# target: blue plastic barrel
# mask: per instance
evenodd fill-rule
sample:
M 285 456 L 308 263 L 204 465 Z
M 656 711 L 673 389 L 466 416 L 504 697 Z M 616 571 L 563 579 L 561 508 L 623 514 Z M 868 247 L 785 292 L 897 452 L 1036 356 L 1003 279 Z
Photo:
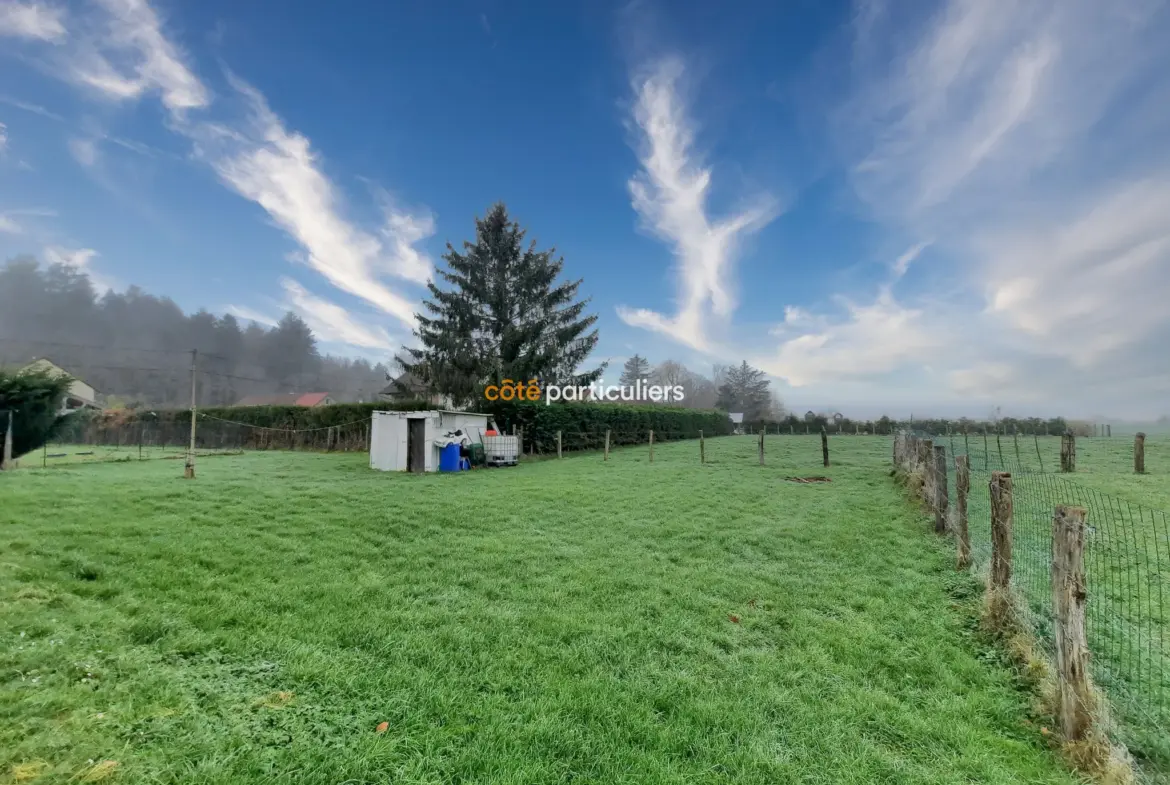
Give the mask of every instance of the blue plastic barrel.
M 459 444 L 450 444 L 441 448 L 439 470 L 442 472 L 460 471 L 460 448 Z

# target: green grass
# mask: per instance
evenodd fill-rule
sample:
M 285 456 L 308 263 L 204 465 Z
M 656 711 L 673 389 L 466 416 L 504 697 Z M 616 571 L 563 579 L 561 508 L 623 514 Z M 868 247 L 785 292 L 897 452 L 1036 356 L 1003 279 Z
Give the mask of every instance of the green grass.
M 767 467 L 756 466 L 753 437 L 708 440 L 709 465 L 699 466 L 696 442 L 660 444 L 650 465 L 644 448 L 617 449 L 608 462 L 590 455 L 454 476 L 371 473 L 365 455 L 245 454 L 202 461 L 195 481 L 183 481 L 177 461 L 106 464 L 0 474 L 0 777 L 40 772 L 37 783 L 65 782 L 79 775 L 138 783 L 839 783 L 1073 783 L 1036 722 L 1027 720 L 1029 697 L 997 653 L 973 631 L 979 589 L 971 578 L 954 574 L 951 548 L 933 537 L 887 476 L 890 444 L 886 439 L 834 439 L 834 467 L 821 469 L 817 438 L 770 439 Z M 783 476 L 829 474 L 831 485 L 796 485 Z
M 186 456 L 186 446 L 174 444 L 165 446 L 158 445 L 103 445 L 65 444 L 52 444 L 19 457 L 18 464 L 21 469 L 51 469 L 83 463 L 125 462 L 166 459 L 184 461 Z M 221 449 L 197 448 L 197 456 L 215 457 L 240 451 L 226 447 Z

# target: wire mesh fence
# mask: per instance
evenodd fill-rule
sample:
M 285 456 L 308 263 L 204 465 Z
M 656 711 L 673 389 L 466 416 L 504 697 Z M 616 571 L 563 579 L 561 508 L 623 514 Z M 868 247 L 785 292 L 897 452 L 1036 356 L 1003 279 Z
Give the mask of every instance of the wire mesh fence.
M 895 458 L 922 487 L 922 496 L 934 510 L 945 509 L 946 531 L 958 536 L 960 478 L 955 455 L 967 457 L 969 491 L 965 506 L 973 568 L 987 569 L 992 560 L 992 474 L 1009 474 L 1012 503 L 1011 546 L 1011 588 L 1026 610 L 1039 644 L 1052 656 L 1054 643 L 1053 530 L 1054 511 L 1061 504 L 1086 510 L 1084 538 L 1085 628 L 1093 679 L 1108 698 L 1117 734 L 1133 754 L 1160 770 L 1170 771 L 1170 605 L 1170 514 L 1086 485 L 1070 473 L 1059 473 L 1059 460 L 1040 471 L 1040 462 L 998 460 L 998 453 L 963 453 L 963 444 L 936 436 L 931 441 L 932 455 L 926 460 L 925 439 L 904 433 L 899 440 L 912 446 L 895 447 Z M 936 445 L 945 450 L 940 472 Z

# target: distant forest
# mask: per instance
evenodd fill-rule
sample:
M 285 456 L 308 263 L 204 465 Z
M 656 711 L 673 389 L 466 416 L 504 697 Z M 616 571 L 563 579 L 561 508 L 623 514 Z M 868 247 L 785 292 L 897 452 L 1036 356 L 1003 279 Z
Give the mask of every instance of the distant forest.
M 188 316 L 172 299 L 150 295 L 134 285 L 122 293 L 110 291 L 99 296 L 85 272 L 60 264 L 44 266 L 27 257 L 18 257 L 0 266 L 0 367 L 20 366 L 39 358 L 48 359 L 94 387 L 110 406 L 179 407 L 189 405 L 191 349 L 199 350 L 198 402 L 202 405 L 232 405 L 246 395 L 278 393 L 328 392 L 338 402 L 372 401 L 385 386 L 389 365 L 320 354 L 311 328 L 295 314 L 288 312 L 276 327 L 269 328 L 249 321 L 244 327 L 232 314 L 217 316 L 203 309 Z

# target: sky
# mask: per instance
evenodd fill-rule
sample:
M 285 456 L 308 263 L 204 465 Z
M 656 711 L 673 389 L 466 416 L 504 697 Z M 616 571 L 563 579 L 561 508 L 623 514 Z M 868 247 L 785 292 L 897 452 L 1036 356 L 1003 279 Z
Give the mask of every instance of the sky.
M 23 253 L 85 269 L 100 289 L 140 286 L 180 304 L 271 324 L 289 309 L 307 320 L 328 352 L 385 359 L 410 338 L 413 320 L 448 242 L 460 247 L 492 203 L 502 200 L 541 248 L 554 246 L 600 318 L 597 360 L 676 359 L 699 371 L 744 360 L 766 371 L 788 406 L 868 416 L 1017 414 L 1151 418 L 1170 413 L 1170 51 L 1170 9 L 1160 0 L 1038 0 L 706 2 L 573 0 L 558 3 L 227 0 L 0 0 L 0 259 Z

